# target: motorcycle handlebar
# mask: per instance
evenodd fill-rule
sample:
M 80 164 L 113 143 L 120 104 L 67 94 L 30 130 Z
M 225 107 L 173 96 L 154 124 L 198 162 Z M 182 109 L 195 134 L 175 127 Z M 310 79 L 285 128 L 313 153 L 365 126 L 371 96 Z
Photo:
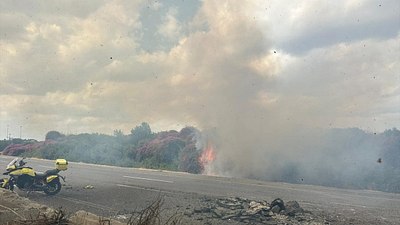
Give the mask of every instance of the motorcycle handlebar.
M 23 166 L 27 163 L 23 161 L 25 158 L 25 157 L 19 161 L 19 166 Z

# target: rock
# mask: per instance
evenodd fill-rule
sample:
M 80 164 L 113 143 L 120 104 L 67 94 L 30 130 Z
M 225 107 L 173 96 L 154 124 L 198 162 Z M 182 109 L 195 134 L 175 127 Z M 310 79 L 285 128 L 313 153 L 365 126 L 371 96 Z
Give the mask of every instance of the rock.
M 202 212 L 201 208 L 197 208 L 197 207 L 193 209 L 193 213 L 201 213 Z
M 186 211 L 185 213 L 184 211 L 184 215 L 190 217 L 193 215 L 193 212 Z
M 296 214 L 303 213 L 304 211 L 300 206 L 298 202 L 296 201 L 290 201 L 285 204 L 285 209 L 284 214 L 289 216 L 293 216 L 292 217 L 296 215 Z
M 283 200 L 279 198 L 276 199 L 271 202 L 270 208 L 271 207 L 273 207 L 277 205 L 279 206 L 282 211 L 283 209 L 284 211 L 285 207 Z
M 247 210 L 242 214 L 248 216 L 253 216 L 257 214 L 258 212 L 259 211 Z
M 229 198 L 227 199 L 219 199 L 217 200 L 217 204 L 222 207 L 231 209 L 232 210 L 239 209 L 243 208 L 242 203 L 241 204 L 240 199 L 233 198 Z
M 211 212 L 211 209 L 209 208 L 204 207 L 200 208 L 196 208 L 192 211 L 195 213 L 207 213 Z
M 243 222 L 247 220 L 249 220 L 250 217 L 248 216 L 241 216 L 240 215 L 239 220 Z
M 255 201 L 252 201 L 249 203 L 249 207 L 252 208 L 260 204 L 261 203 L 259 203 Z
M 224 216 L 225 215 L 224 211 L 223 211 L 219 209 L 216 209 L 212 210 L 212 211 L 215 216 L 215 217 L 220 218 Z
M 302 215 L 297 215 L 296 214 L 295 219 L 300 222 L 305 221 L 306 221 L 306 217 Z
M 271 208 L 271 212 L 276 213 L 274 214 L 278 214 L 282 209 L 281 210 L 280 206 L 276 205 Z
M 266 215 L 270 217 L 274 216 L 274 214 L 271 210 L 266 213 L 269 215 Z
M 253 201 L 249 203 L 249 210 L 247 211 L 253 211 L 252 214 L 256 214 L 260 212 L 262 210 L 266 211 L 270 210 L 270 207 L 259 202 L 258 202 Z

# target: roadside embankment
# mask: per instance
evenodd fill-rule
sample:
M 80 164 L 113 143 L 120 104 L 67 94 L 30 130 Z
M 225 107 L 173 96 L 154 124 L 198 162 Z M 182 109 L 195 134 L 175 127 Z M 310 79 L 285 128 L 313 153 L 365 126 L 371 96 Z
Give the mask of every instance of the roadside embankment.
M 124 225 L 121 222 L 107 218 L 103 218 L 91 213 L 84 211 L 78 211 L 71 215 L 67 215 L 62 209 L 53 209 L 43 205 L 33 202 L 27 198 L 21 197 L 16 193 L 4 189 L 0 189 L 0 224 L 15 225 L 48 225 L 52 224 L 69 225 L 96 225 L 103 224 Z

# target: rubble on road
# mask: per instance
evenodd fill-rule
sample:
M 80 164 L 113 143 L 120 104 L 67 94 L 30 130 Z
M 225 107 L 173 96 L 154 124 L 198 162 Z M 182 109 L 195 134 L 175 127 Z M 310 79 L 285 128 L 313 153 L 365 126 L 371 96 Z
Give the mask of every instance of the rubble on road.
M 90 185 L 86 185 L 86 186 L 82 188 L 84 189 L 94 189 L 94 186 Z
M 199 221 L 205 218 L 216 219 L 227 221 L 235 221 L 240 223 L 261 224 L 271 224 L 269 225 L 277 224 L 326 224 L 323 218 L 318 219 L 309 212 L 305 211 L 297 201 L 289 201 L 285 203 L 282 199 L 277 198 L 270 203 L 266 201 L 257 201 L 244 198 L 234 197 L 229 198 L 223 198 L 215 199 L 203 198 L 204 205 L 201 207 L 195 208 L 191 211 L 186 211 L 185 216 L 196 217 Z

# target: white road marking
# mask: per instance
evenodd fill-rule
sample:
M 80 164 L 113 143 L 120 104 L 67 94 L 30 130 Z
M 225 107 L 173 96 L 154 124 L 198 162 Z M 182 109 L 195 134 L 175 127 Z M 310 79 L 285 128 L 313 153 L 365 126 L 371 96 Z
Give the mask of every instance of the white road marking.
M 131 188 L 136 189 L 149 191 L 158 192 L 167 193 L 172 194 L 172 192 L 160 190 L 148 188 L 133 186 L 121 184 L 116 184 L 116 186 L 121 187 Z
M 157 179 L 146 178 L 140 177 L 124 176 L 123 176 L 124 178 L 137 179 L 141 180 L 154 181 L 158 182 L 171 183 L 175 183 L 172 181 Z

